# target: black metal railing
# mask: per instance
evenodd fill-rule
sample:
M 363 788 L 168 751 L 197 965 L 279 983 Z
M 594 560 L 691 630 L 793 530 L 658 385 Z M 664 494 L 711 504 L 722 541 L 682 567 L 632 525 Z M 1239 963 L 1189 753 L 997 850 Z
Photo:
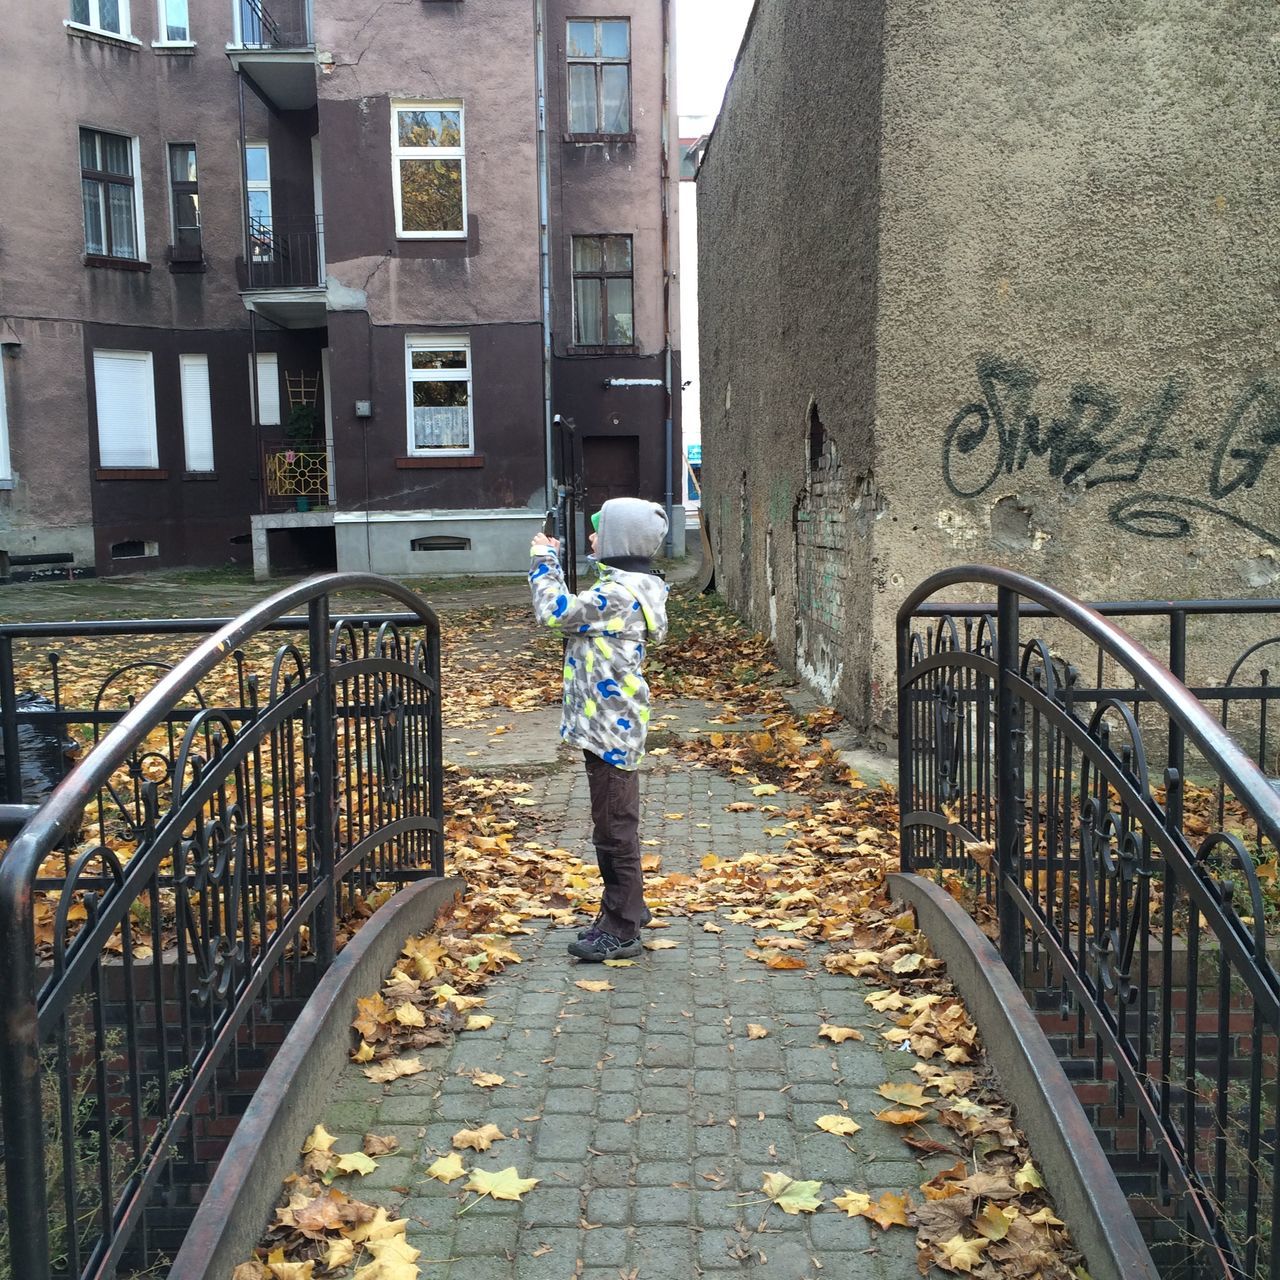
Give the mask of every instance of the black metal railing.
M 156 1206 L 172 1204 L 181 1164 L 199 1164 L 195 1128 L 214 1115 L 273 1004 L 304 996 L 337 951 L 339 930 L 390 889 L 443 872 L 440 635 L 435 612 L 405 587 L 371 575 L 345 574 L 319 577 L 281 592 L 215 631 L 177 665 L 123 663 L 88 710 L 96 744 L 17 834 L 0 863 L 0 946 L 6 979 L 0 992 L 0 1069 L 6 1197 L 3 1227 L 6 1274 L 26 1280 L 109 1280 L 120 1268 L 153 1267 Z M 378 593 L 409 612 L 403 621 L 330 620 L 331 597 L 349 590 Z M 104 705 L 128 675 L 152 685 L 126 709 Z M 299 627 L 306 637 L 272 642 L 271 629 Z M 55 724 L 70 726 L 69 707 L 58 707 Z
M 1038 997 L 1049 995 L 1076 1051 L 1086 1050 L 1098 1081 L 1110 1082 L 1114 1125 L 1126 1126 L 1133 1149 L 1116 1161 L 1131 1174 L 1153 1169 L 1163 1274 L 1256 1280 L 1280 1274 L 1276 1123 L 1280 1097 L 1280 978 L 1268 955 L 1266 925 L 1277 898 L 1265 889 L 1280 849 L 1280 794 L 1224 724 L 1233 708 L 1262 761 L 1269 757 L 1267 707 L 1277 691 L 1268 676 L 1236 684 L 1248 664 L 1230 664 L 1224 682 L 1199 689 L 1223 703 L 1220 719 L 1144 647 L 1096 610 L 1018 574 L 971 565 L 931 577 L 910 595 L 897 616 L 902 868 L 940 877 L 995 933 L 1005 964 Z M 1186 667 L 1188 617 L 1226 614 L 1203 639 L 1223 651 L 1235 615 L 1276 613 L 1280 602 L 1115 603 L 1108 612 L 1164 620 L 1172 665 Z M 954 606 L 930 603 L 930 597 L 955 586 L 995 604 Z
M 239 29 L 241 46 L 252 48 L 293 50 L 310 48 L 313 44 L 312 7 L 311 0 L 272 0 L 269 5 L 260 0 L 233 0 L 239 7 Z
M 248 223 L 249 255 L 245 265 L 246 286 L 250 289 L 287 289 L 318 288 L 324 284 L 323 250 L 323 218 L 317 215 L 298 218 L 271 217 L 267 219 L 251 218 Z

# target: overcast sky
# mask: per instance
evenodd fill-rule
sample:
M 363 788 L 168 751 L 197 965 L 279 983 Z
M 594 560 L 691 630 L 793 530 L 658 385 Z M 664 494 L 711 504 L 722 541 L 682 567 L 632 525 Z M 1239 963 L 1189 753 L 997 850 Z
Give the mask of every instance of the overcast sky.
M 754 0 L 675 0 L 677 72 L 677 108 L 680 116 L 714 116 L 718 111 Z

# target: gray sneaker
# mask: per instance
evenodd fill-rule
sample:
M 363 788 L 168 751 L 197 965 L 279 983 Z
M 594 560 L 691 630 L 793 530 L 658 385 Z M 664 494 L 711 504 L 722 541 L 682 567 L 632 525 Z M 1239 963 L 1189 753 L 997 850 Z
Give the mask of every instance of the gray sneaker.
M 642 954 L 643 945 L 638 936 L 628 940 L 620 939 L 605 931 L 597 931 L 595 938 L 586 938 L 570 943 L 568 947 L 569 954 L 586 963 L 600 963 L 606 960 L 637 957 Z

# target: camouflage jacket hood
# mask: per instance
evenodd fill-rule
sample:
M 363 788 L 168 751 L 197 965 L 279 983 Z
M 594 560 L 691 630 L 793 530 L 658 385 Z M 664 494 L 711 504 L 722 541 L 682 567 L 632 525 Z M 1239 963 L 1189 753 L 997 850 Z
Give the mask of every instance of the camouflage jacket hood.
M 566 641 L 561 738 L 622 769 L 637 769 L 644 752 L 650 712 L 648 686 L 641 672 L 648 644 L 663 641 L 667 632 L 667 584 L 655 574 L 625 571 L 598 562 L 596 583 L 575 596 L 569 593 L 553 549 L 534 546 L 530 578 L 537 621 L 563 634 Z

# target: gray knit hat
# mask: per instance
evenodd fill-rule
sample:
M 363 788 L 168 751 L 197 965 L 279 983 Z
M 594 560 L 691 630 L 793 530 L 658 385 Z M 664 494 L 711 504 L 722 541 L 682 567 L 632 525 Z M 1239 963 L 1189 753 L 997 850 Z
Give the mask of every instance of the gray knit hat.
M 668 522 L 663 508 L 656 503 L 634 498 L 620 498 L 606 501 L 598 514 L 597 530 L 598 534 L 597 559 L 604 560 L 621 556 L 652 557 L 660 550 L 666 537 Z

